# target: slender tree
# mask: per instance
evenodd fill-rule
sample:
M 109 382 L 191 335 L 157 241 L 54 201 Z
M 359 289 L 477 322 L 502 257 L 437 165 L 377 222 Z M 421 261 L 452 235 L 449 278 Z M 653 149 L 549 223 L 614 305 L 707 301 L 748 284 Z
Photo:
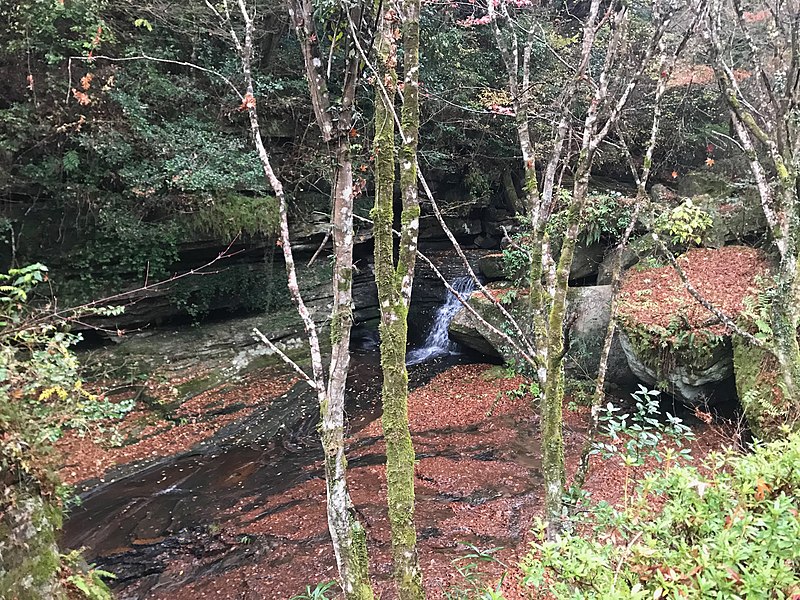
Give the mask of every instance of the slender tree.
M 400 3 L 400 14 L 387 2 L 380 17 L 377 38 L 377 72 L 381 85 L 376 86 L 374 143 L 376 190 L 372 213 L 375 239 L 375 272 L 381 315 L 381 362 L 383 373 L 382 403 L 383 407 L 382 421 L 387 457 L 388 511 L 391 531 L 395 581 L 402 600 L 423 599 L 422 579 L 417 552 L 414 522 L 414 452 L 408 422 L 408 374 L 405 362 L 408 324 L 407 319 L 411 298 L 417 251 L 420 210 L 417 186 L 417 166 L 416 157 L 419 123 L 419 0 L 407 0 Z M 394 100 L 397 89 L 397 38 L 403 38 L 403 102 L 401 114 L 400 183 L 402 206 L 399 247 L 396 261 L 393 240 L 395 165 L 395 119 Z
M 777 406 L 767 407 L 767 412 L 778 410 L 783 423 L 797 426 L 800 403 L 800 345 L 796 334 L 800 325 L 800 275 L 797 268 L 800 255 L 800 214 L 798 210 L 798 170 L 800 166 L 800 129 L 797 118 L 800 101 L 800 3 L 794 0 L 773 2 L 766 0 L 745 4 L 739 0 L 709 0 L 699 3 L 698 11 L 704 16 L 702 36 L 708 49 L 718 85 L 729 112 L 732 125 L 758 190 L 762 207 L 778 257 L 778 265 L 769 313 L 771 334 L 766 344 L 778 363 L 780 396 L 771 400 Z M 758 423 L 765 407 L 748 406 L 745 399 L 745 409 L 759 433 L 767 436 L 775 434 Z
M 312 102 L 325 141 L 336 139 L 336 177 L 331 218 L 334 243 L 334 303 L 331 318 L 331 358 L 327 381 L 318 331 L 300 292 L 289 231 L 287 201 L 282 183 L 275 173 L 261 134 L 252 72 L 254 27 L 253 18 L 245 0 L 236 0 L 244 29 L 243 35 L 237 32 L 227 1 L 223 0 L 221 12 L 208 1 L 209 8 L 229 27 L 231 38 L 240 58 L 246 91 L 241 106 L 247 111 L 252 136 L 266 179 L 279 201 L 281 243 L 291 296 L 303 321 L 310 347 L 312 372 L 305 380 L 316 390 L 321 414 L 320 428 L 326 477 L 328 523 L 345 598 L 349 600 L 368 600 L 374 597 L 369 580 L 365 530 L 358 519 L 347 487 L 344 436 L 344 392 L 349 360 L 349 343 L 352 318 L 353 184 L 348 137 L 358 71 L 357 63 L 351 59 L 347 62 L 343 95 L 338 128 L 334 126 L 326 83 L 322 73 L 310 2 L 290 2 L 289 10 L 303 49 Z M 260 332 L 255 332 L 263 341 L 275 348 Z M 295 364 L 297 372 L 304 372 Z

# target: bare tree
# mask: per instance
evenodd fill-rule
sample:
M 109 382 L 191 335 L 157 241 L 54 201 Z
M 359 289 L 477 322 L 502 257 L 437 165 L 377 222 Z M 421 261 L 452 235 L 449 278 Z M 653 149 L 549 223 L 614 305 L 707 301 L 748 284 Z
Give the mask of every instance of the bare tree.
M 311 1 L 289 1 L 289 12 L 302 47 L 315 115 L 325 141 L 335 140 L 335 182 L 333 188 L 332 222 L 334 246 L 333 307 L 331 317 L 331 359 L 326 378 L 318 331 L 300 292 L 289 232 L 287 202 L 282 183 L 275 173 L 261 135 L 252 72 L 254 27 L 252 14 L 244 0 L 236 0 L 244 32 L 238 33 L 227 0 L 223 0 L 220 12 L 208 1 L 208 6 L 229 29 L 231 38 L 240 58 L 246 89 L 242 105 L 247 111 L 252 136 L 266 179 L 279 201 L 281 243 L 291 296 L 303 321 L 310 347 L 312 372 L 304 378 L 316 390 L 321 414 L 320 433 L 323 447 L 327 489 L 327 516 L 343 592 L 348 600 L 365 600 L 373 598 L 368 573 L 368 562 L 365 531 L 358 518 L 348 491 L 344 438 L 344 415 L 345 385 L 349 362 L 349 345 L 352 322 L 353 189 L 349 139 L 359 62 L 351 58 L 346 63 L 341 107 L 335 124 L 325 77 L 322 71 Z M 303 374 L 302 369 L 295 364 L 294 369 Z M 270 342 L 263 336 L 259 336 L 266 344 Z
M 751 174 L 757 186 L 763 210 L 779 260 L 769 311 L 771 334 L 766 344 L 777 359 L 781 394 L 767 400 L 782 415 L 779 421 L 796 426 L 800 395 L 800 346 L 796 337 L 800 319 L 800 277 L 797 272 L 800 253 L 800 224 L 798 220 L 798 169 L 800 165 L 800 125 L 797 118 L 800 104 L 800 4 L 794 0 L 761 0 L 745 5 L 739 0 L 707 0 L 697 8 L 703 19 L 702 37 L 709 51 L 717 82 L 729 112 L 734 131 L 747 160 Z M 741 398 L 749 419 L 759 435 L 771 436 L 777 433 L 760 421 L 765 407 L 750 406 L 747 398 Z

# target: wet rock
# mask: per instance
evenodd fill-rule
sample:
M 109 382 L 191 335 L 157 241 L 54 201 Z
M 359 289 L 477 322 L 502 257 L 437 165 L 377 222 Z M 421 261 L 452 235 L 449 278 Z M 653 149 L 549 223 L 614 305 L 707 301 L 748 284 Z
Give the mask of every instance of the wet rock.
M 500 247 L 500 243 L 498 239 L 493 237 L 489 235 L 480 235 L 475 238 L 474 243 L 478 248 L 489 249 L 495 249 Z
M 463 307 L 455 316 L 449 326 L 449 334 L 451 339 L 481 354 L 494 361 L 502 358 L 503 354 L 502 349 L 505 345 L 501 337 L 491 332 L 473 314 Z M 501 326 L 503 318 L 499 310 L 479 292 L 473 292 L 469 302 L 470 306 L 487 321 L 496 326 Z

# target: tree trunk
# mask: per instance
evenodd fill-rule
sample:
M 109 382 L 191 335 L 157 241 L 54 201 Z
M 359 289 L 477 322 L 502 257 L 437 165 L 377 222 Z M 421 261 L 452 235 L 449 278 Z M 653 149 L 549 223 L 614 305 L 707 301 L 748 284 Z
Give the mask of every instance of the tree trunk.
M 414 520 L 414 452 L 408 424 L 408 375 L 405 361 L 407 340 L 407 316 L 410 303 L 416 254 L 420 211 L 417 194 L 416 152 L 419 121 L 418 90 L 419 0 L 412 0 L 403 5 L 404 17 L 404 57 L 405 61 L 404 102 L 401 119 L 403 143 L 400 152 L 400 179 L 403 204 L 399 254 L 396 268 L 393 247 L 393 196 L 395 176 L 395 134 L 393 101 L 397 86 L 395 32 L 397 16 L 387 4 L 381 19 L 378 35 L 378 70 L 383 86 L 379 86 L 376 95 L 374 150 L 375 158 L 376 193 L 373 212 L 375 243 L 375 274 L 381 313 L 381 361 L 383 373 L 382 403 L 383 411 L 382 421 L 387 457 L 388 515 L 390 520 L 395 580 L 401 600 L 418 600 L 424 598 L 421 572 L 417 553 Z

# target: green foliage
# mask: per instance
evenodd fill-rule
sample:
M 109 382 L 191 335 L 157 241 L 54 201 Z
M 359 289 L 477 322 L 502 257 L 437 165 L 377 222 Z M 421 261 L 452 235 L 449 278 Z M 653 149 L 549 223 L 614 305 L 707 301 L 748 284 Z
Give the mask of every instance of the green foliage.
M 292 596 L 291 600 L 328 600 L 329 596 L 327 595 L 328 591 L 337 583 L 334 580 L 317 584 L 313 590 L 310 586 L 306 586 L 306 591 L 304 594 Z
M 700 207 L 693 204 L 692 200 L 688 198 L 679 205 L 661 214 L 656 221 L 655 226 L 657 232 L 669 235 L 673 243 L 685 246 L 692 244 L 701 245 L 703 233 L 714 223 L 712 217 Z
M 74 264 L 81 287 L 66 289 L 72 299 L 85 299 L 104 289 L 120 289 L 129 281 L 143 282 L 146 276 L 152 282 L 169 275 L 172 266 L 178 261 L 178 247 L 181 231 L 179 224 L 173 221 L 153 222 L 138 220 L 124 209 L 114 204 L 98 209 L 94 226 L 88 234 L 85 242 L 74 254 Z
M 483 569 L 489 564 L 496 564 L 507 570 L 507 566 L 495 556 L 503 547 L 495 547 L 482 550 L 472 544 L 466 543 L 465 546 L 471 551 L 466 554 L 451 561 L 463 581 L 459 584 L 453 585 L 448 589 L 444 591 L 444 599 L 449 600 L 494 600 L 502 598 L 499 592 L 506 574 L 503 574 L 494 589 L 487 587 L 485 581 L 487 574 Z
M 107 5 L 106 0 L 61 1 L 57 0 L 20 0 L 0 3 L 0 19 L 4 24 L 4 30 L 0 37 L 0 52 L 9 54 L 32 51 L 42 52 L 48 63 L 53 64 L 62 61 L 66 56 L 86 53 L 98 45 L 96 40 L 98 27 L 103 27 L 102 41 L 113 41 L 113 35 L 100 15 Z
M 278 203 L 274 197 L 253 197 L 231 194 L 221 198 L 209 200 L 209 203 L 187 217 L 185 225 L 192 231 L 209 235 L 224 240 L 231 240 L 238 235 L 257 236 L 272 236 L 278 233 L 279 224 Z
M 68 587 L 73 587 L 88 600 L 113 600 L 114 597 L 104 580 L 117 578 L 114 574 L 104 570 L 91 567 L 87 568 L 83 565 L 82 555 L 77 551 L 71 551 L 70 553 L 62 555 L 62 570 L 66 571 L 65 582 Z
M 783 440 L 756 447 L 751 455 L 712 454 L 701 468 L 679 465 L 646 477 L 630 503 L 618 508 L 602 502 L 594 505 L 581 535 L 570 533 L 551 543 L 540 539 L 523 563 L 524 583 L 556 599 L 681 598 L 789 598 L 800 592 L 800 517 L 797 508 L 800 497 L 800 436 L 796 433 Z
M 649 390 L 640 384 L 638 390 L 631 395 L 635 405 L 631 411 L 627 412 L 609 402 L 599 417 L 604 434 L 609 440 L 608 442 L 596 441 L 591 453 L 600 454 L 605 460 L 619 455 L 626 466 L 642 466 L 647 458 L 653 458 L 661 463 L 665 445 L 668 441 L 679 447 L 676 458 L 690 459 L 690 449 L 680 448 L 685 440 L 692 440 L 694 436 L 690 428 L 684 424 L 681 419 L 665 412 L 666 423 L 660 419 L 659 397 L 661 392 L 657 390 Z
M 0 496 L 0 553 L 4 557 L 0 569 L 0 596 L 22 600 L 61 597 L 59 590 L 66 583 L 94 600 L 110 598 L 101 594 L 100 572 L 90 572 L 84 577 L 59 582 L 59 572 L 67 567 L 57 553 L 56 534 L 61 525 L 62 499 L 65 494 L 54 471 L 50 444 L 68 429 L 76 429 L 80 432 L 101 429 L 98 424 L 120 417 L 132 409 L 134 403 L 112 403 L 85 390 L 78 374 L 78 363 L 70 348 L 81 338 L 54 322 L 50 305 L 37 309 L 35 303 L 36 286 L 46 282 L 48 272 L 46 266 L 35 264 L 0 275 L 0 482 L 4 491 Z
M 85 390 L 79 377 L 77 361 L 70 348 L 82 338 L 54 324 L 32 307 L 31 296 L 36 285 L 45 281 L 48 268 L 38 264 L 0 274 L 0 340 L 0 427 L 18 432 L 28 445 L 35 447 L 58 439 L 66 428 L 84 432 L 95 422 L 110 419 L 119 419 L 133 408 L 133 402 L 112 403 Z
M 602 239 L 610 242 L 620 238 L 629 224 L 632 214 L 632 208 L 622 201 L 624 197 L 620 192 L 610 191 L 591 191 L 589 195 L 582 221 L 582 227 L 579 237 L 579 242 L 585 245 L 590 245 L 598 242 Z M 553 214 L 547 225 L 547 230 L 551 238 L 558 240 L 562 238 L 565 232 L 568 219 L 568 209 L 564 209 Z M 562 189 L 560 203 L 569 205 L 570 195 L 567 191 Z

